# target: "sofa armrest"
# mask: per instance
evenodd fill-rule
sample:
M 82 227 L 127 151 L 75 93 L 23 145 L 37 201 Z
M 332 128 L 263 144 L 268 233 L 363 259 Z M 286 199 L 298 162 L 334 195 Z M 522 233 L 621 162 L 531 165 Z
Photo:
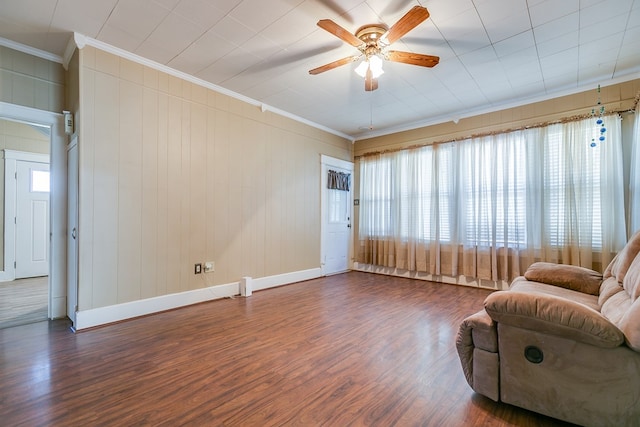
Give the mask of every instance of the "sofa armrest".
M 597 296 L 603 279 L 602 274 L 586 268 L 571 265 L 557 264 L 545 262 L 538 262 L 531 265 L 527 270 L 523 276 L 528 280 L 548 284 L 573 290 Z
M 614 348 L 624 343 L 624 335 L 618 328 L 597 311 L 582 304 L 556 296 L 544 294 L 534 294 L 515 291 L 497 291 L 488 296 L 485 301 L 485 309 L 491 318 L 496 322 L 534 331 L 545 333 L 604 348 Z
M 474 359 L 474 352 L 476 348 L 489 352 L 498 353 L 498 348 L 496 327 L 494 322 L 489 316 L 485 310 L 481 311 L 467 317 L 463 321 L 460 325 L 456 339 L 456 347 L 462 366 L 465 377 L 470 386 L 474 389 L 474 377 L 473 373 Z

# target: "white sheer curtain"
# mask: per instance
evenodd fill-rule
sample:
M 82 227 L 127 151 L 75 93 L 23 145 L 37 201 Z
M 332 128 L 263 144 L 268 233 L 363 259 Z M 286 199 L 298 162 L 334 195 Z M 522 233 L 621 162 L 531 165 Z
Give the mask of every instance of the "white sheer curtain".
M 543 260 L 599 268 L 606 265 L 625 242 L 622 158 L 619 116 L 606 116 L 606 140 L 591 147 L 592 138 L 598 141 L 599 129 L 593 120 L 586 120 L 364 157 L 360 161 L 360 208 L 358 261 L 362 263 L 450 276 L 462 275 L 488 280 L 509 280 L 520 274 L 534 261 Z

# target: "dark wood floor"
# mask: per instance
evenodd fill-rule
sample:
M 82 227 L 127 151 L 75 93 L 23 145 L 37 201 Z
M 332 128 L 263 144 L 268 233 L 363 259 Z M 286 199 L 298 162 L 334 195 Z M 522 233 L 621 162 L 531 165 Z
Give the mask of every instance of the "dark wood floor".
M 78 333 L 70 333 L 67 321 L 52 321 L 0 330 L 0 424 L 8 426 L 181 425 L 265 426 L 269 425 L 324 426 L 547 426 L 567 424 L 504 404 L 498 404 L 472 392 L 464 380 L 454 343 L 458 325 L 464 317 L 480 309 L 489 291 L 353 272 L 253 293 L 251 297 L 219 300 Z

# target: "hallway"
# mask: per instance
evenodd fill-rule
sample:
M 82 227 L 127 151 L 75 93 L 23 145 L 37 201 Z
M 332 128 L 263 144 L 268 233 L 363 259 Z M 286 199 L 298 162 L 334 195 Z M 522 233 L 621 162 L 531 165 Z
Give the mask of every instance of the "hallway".
M 44 276 L 4 282 L 0 282 L 0 329 L 47 320 L 48 312 L 47 300 L 48 294 L 48 276 Z

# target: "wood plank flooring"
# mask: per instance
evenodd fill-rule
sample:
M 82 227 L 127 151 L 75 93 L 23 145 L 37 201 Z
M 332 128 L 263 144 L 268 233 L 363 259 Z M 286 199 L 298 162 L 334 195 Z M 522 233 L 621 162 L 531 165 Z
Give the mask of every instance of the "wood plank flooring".
M 0 329 L 10 327 L 42 321 L 47 319 L 48 315 L 48 276 L 22 279 L 5 282 L 0 282 Z
M 73 334 L 67 321 L 51 321 L 0 330 L 0 424 L 10 426 L 179 426 L 553 426 L 567 424 L 505 404 L 499 404 L 474 393 L 465 382 L 454 345 L 459 321 L 480 309 L 489 291 L 357 272 L 352 272 L 253 293 L 251 297 L 219 300 Z

